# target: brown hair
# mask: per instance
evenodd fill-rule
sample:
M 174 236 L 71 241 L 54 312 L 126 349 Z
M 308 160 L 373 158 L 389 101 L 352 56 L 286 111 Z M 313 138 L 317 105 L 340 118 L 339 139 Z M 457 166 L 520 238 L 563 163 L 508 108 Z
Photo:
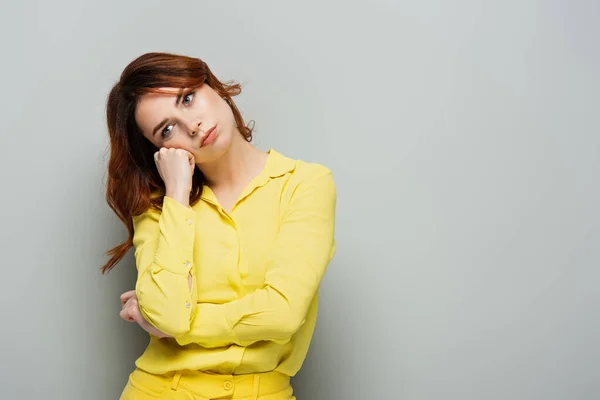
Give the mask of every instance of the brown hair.
M 156 167 L 153 155 L 158 149 L 141 133 L 134 116 L 136 106 L 141 96 L 147 93 L 161 93 L 160 88 L 196 88 L 205 83 L 225 99 L 232 109 L 237 128 L 249 142 L 252 138 L 252 128 L 246 126 L 240 112 L 231 98 L 241 93 L 241 85 L 232 81 L 223 83 L 214 76 L 205 62 L 200 59 L 176 54 L 152 52 L 144 54 L 132 61 L 123 71 L 119 80 L 113 87 L 107 99 L 107 123 L 110 140 L 110 156 L 108 164 L 106 199 L 110 207 L 125 225 L 128 231 L 128 239 L 105 253 L 111 257 L 101 269 L 103 274 L 112 269 L 124 256 L 133 245 L 133 224 L 132 217 L 140 214 L 151 208 L 160 210 L 165 192 L 164 184 Z M 190 205 L 195 204 L 200 198 L 205 177 L 197 170 L 193 175 L 192 189 L 190 195 Z

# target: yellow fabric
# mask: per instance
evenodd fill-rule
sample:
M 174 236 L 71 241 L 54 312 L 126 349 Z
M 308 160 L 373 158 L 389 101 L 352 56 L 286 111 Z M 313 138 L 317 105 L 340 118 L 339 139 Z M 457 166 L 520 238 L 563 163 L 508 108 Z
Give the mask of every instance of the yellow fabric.
M 169 197 L 164 198 L 162 212 L 150 210 L 134 218 L 134 246 L 138 273 L 136 292 L 142 314 L 153 326 L 174 337 L 162 340 L 152 336 L 146 351 L 136 362 L 138 368 L 157 374 L 186 369 L 214 372 L 220 374 L 243 374 L 276 371 L 292 376 L 298 371 L 306 355 L 316 322 L 318 302 L 318 288 L 327 267 L 335 252 L 334 227 L 336 200 L 336 190 L 331 171 L 322 165 L 291 159 L 271 149 L 264 170 L 245 189 L 230 213 L 225 212 L 210 189 L 205 187 L 201 201 L 189 208 Z M 191 291 L 187 280 L 190 273 L 193 277 Z
M 169 399 L 174 400 L 178 399 L 187 400 L 191 399 L 204 400 L 212 399 L 269 400 L 295 400 L 289 376 L 278 372 L 271 372 L 258 374 L 236 375 L 218 375 L 195 371 L 178 371 L 174 373 L 160 374 L 151 374 L 137 368 L 129 377 L 128 382 L 121 395 L 119 400 Z

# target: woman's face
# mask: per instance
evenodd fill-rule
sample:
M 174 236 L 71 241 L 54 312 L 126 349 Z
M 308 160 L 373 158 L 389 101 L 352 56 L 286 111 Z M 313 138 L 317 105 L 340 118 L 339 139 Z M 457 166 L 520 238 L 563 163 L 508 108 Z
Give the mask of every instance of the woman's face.
M 169 94 L 146 94 L 141 97 L 135 111 L 135 119 L 144 136 L 157 147 L 178 148 L 186 150 L 194 155 L 197 163 L 212 161 L 220 156 L 230 147 L 233 135 L 237 131 L 232 110 L 226 101 L 221 98 L 208 84 L 204 84 L 195 90 L 183 90 L 172 88 L 164 88 Z

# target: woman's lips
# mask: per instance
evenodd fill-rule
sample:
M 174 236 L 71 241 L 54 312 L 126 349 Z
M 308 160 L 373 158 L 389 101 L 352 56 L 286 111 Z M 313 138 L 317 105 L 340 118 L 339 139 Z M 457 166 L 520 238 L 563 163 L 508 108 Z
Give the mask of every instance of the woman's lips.
M 217 125 L 215 125 L 215 126 L 209 129 L 206 134 L 202 140 L 200 144 L 200 147 L 202 147 L 209 144 L 213 142 L 216 137 L 217 131 Z

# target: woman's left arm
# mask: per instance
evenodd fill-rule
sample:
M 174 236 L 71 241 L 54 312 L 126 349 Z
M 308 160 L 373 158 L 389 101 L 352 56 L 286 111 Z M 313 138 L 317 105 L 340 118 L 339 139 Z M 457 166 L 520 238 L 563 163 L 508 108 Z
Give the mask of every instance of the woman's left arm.
M 245 346 L 263 340 L 285 343 L 296 333 L 303 323 L 327 267 L 335 252 L 334 228 L 335 222 L 336 190 L 331 171 L 324 167 L 319 166 L 315 172 L 297 184 L 280 227 L 275 243 L 267 259 L 265 282 L 262 288 L 241 298 L 224 304 L 198 303 L 188 332 L 174 337 L 180 345 L 196 343 L 208 348 L 218 347 L 234 344 Z

